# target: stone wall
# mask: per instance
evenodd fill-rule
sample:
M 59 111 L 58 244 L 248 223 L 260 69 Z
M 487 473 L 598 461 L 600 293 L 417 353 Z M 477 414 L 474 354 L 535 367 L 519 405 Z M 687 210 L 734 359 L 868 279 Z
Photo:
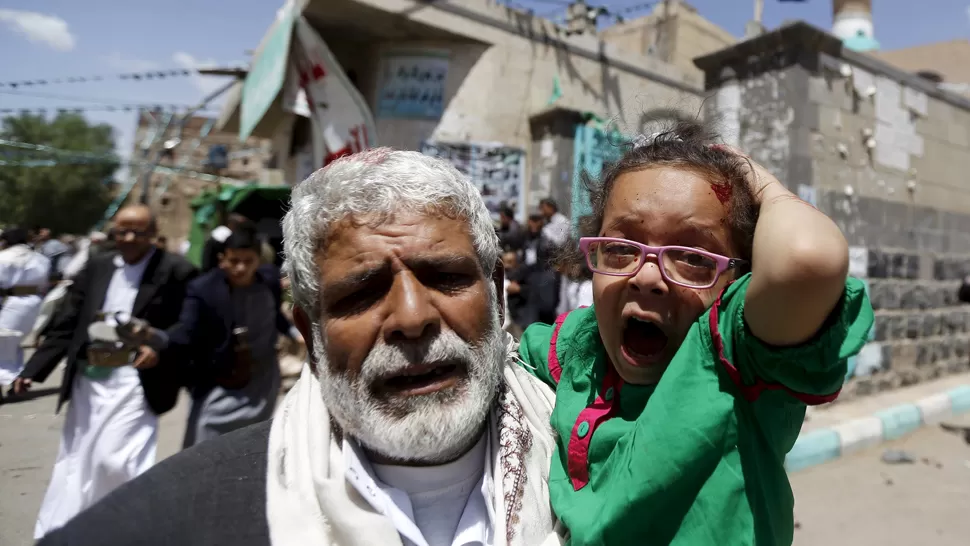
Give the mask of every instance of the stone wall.
M 842 50 L 839 40 L 802 22 L 697 60 L 698 66 L 706 69 L 708 90 L 714 95 L 708 111 L 717 116 L 728 142 L 740 146 L 779 177 L 792 190 L 830 216 L 840 226 L 850 245 L 851 274 L 866 282 L 877 320 L 864 351 L 851 360 L 843 398 L 904 386 L 970 368 L 970 308 L 956 301 L 959 280 L 970 273 L 970 138 L 970 100 L 940 91 L 928 82 L 866 55 Z

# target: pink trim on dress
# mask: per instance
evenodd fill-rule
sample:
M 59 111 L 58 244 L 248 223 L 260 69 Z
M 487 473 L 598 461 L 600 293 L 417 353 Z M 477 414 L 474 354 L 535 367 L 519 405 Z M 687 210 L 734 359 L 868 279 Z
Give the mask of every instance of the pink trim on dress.
M 718 328 L 718 313 L 722 297 L 727 288 L 726 286 L 711 308 L 709 315 L 709 324 L 713 342 L 720 361 L 732 380 L 740 390 L 745 399 L 750 402 L 756 401 L 765 390 L 782 390 L 799 400 L 808 405 L 819 405 L 834 401 L 840 393 L 841 388 L 831 395 L 815 395 L 796 392 L 781 384 L 767 383 L 757 376 L 754 385 L 744 385 L 740 372 L 726 357 L 724 350 L 724 343 Z
M 555 322 L 553 332 L 550 341 L 550 345 L 547 360 L 549 371 L 554 381 L 558 384 L 560 380 L 562 370 L 557 351 L 557 343 L 560 330 L 569 313 L 569 311 L 558 316 Z
M 574 490 L 578 490 L 587 485 L 590 479 L 588 457 L 590 443 L 594 433 L 598 426 L 615 415 L 619 405 L 615 404 L 623 383 L 611 361 L 606 361 L 607 371 L 599 394 L 594 402 L 580 413 L 571 432 L 567 453 L 567 470 Z M 586 434 L 580 437 L 579 430 L 583 423 L 588 424 Z M 612 396 L 606 395 L 612 388 Z

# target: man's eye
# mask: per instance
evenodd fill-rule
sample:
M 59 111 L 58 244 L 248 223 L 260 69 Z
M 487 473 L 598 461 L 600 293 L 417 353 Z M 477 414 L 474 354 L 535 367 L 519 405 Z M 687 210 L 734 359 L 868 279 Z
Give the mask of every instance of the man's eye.
M 335 317 L 341 317 L 357 315 L 364 312 L 376 303 L 379 299 L 379 292 L 371 290 L 362 290 L 339 299 L 333 303 L 326 306 L 328 315 Z
M 446 272 L 433 272 L 422 276 L 421 281 L 425 286 L 443 292 L 459 290 L 471 285 L 475 279 L 466 274 Z

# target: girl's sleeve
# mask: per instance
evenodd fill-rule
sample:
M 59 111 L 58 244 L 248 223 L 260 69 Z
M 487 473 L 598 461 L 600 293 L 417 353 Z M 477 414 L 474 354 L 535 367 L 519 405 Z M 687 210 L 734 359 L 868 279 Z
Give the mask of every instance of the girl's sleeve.
M 520 339 L 519 354 L 521 359 L 520 364 L 527 372 L 539 379 L 554 389 L 556 388 L 556 382 L 551 373 L 548 360 L 551 341 L 555 326 L 539 323 L 534 323 L 527 328 Z
M 710 312 L 710 328 L 715 347 L 723 363 L 749 400 L 763 390 L 781 388 L 806 403 L 812 405 L 834 400 L 842 386 L 846 375 L 848 358 L 858 353 L 866 342 L 874 321 L 874 315 L 863 281 L 851 277 L 847 279 L 842 297 L 822 327 L 811 340 L 797 346 L 779 347 L 768 345 L 757 338 L 749 329 L 744 319 L 744 307 L 745 295 L 751 279 L 750 274 L 731 284 Z

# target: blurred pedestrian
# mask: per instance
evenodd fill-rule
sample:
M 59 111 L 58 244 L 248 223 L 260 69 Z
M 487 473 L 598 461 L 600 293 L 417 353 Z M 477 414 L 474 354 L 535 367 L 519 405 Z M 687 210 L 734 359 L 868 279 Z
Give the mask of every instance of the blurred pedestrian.
M 560 247 L 568 241 L 570 234 L 570 223 L 567 217 L 559 212 L 559 208 L 557 202 L 551 198 L 545 198 L 540 201 L 539 210 L 545 221 L 542 231 L 543 237 L 554 247 Z
M 4 231 L 0 237 L 3 243 L 3 250 L 0 250 L 0 401 L 3 401 L 3 388 L 12 384 L 22 371 L 24 363 L 22 344 L 24 337 L 29 334 L 40 311 L 43 295 L 46 290 L 51 267 L 50 260 L 28 246 L 27 233 L 25 229 L 15 227 Z
M 247 217 L 237 213 L 232 213 L 228 215 L 226 223 L 213 229 L 203 248 L 202 265 L 201 269 L 202 273 L 206 273 L 219 266 L 219 256 L 222 252 L 224 243 L 233 232 L 242 229 L 255 229 L 253 222 Z
M 98 322 L 110 327 L 117 319 L 140 318 L 159 328 L 168 328 L 177 323 L 187 283 L 195 274 L 195 268 L 185 260 L 152 247 L 157 225 L 148 207 L 139 205 L 122 208 L 115 217 L 112 232 L 118 251 L 94 257 L 74 279 L 65 302 L 60 306 L 46 331 L 44 339 L 14 382 L 14 393 L 26 392 L 35 381 L 43 382 L 66 356 L 67 360 L 57 408 L 69 401 L 57 458 L 35 528 L 35 538 L 41 538 L 154 464 L 158 429 L 158 416 L 173 408 L 178 398 L 181 363 L 174 351 L 158 351 L 148 345 L 99 347 L 91 343 L 90 326 Z
M 193 356 L 189 378 L 193 403 L 183 443 L 187 447 L 249 425 L 269 419 L 274 411 L 281 380 L 277 349 L 278 334 L 302 342 L 302 336 L 282 313 L 280 271 L 272 264 L 260 264 L 260 241 L 253 230 L 239 229 L 231 234 L 224 243 L 218 267 L 189 284 L 178 327 L 170 337 L 170 344 L 184 346 L 182 353 Z
M 498 232 L 501 247 L 504 249 L 510 249 L 517 252 L 524 248 L 525 230 L 514 217 L 514 212 L 509 206 L 503 206 L 500 210 L 500 226 Z

